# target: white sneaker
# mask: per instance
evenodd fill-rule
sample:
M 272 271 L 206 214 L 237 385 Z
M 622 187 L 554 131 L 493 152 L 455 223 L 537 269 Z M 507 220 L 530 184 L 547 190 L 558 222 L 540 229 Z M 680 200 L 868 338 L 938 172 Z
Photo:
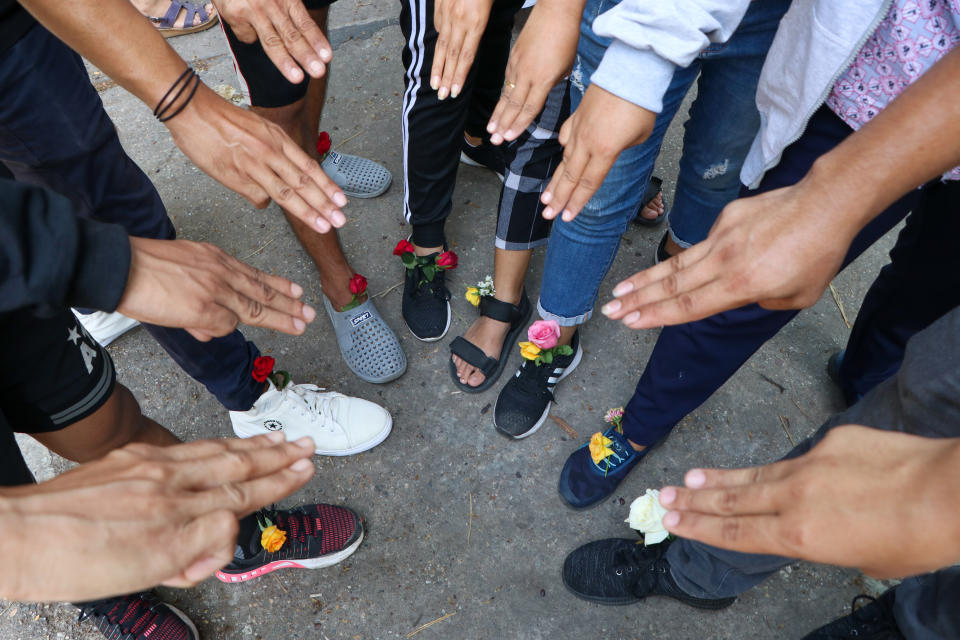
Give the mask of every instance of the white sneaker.
M 275 431 L 283 431 L 289 442 L 309 435 L 316 444 L 315 454 L 320 455 L 343 456 L 355 454 L 371 449 L 386 439 L 392 429 L 392 418 L 387 411 L 375 403 L 334 392 L 327 392 L 312 384 L 295 384 L 290 380 L 281 391 L 268 379 L 269 389 L 260 396 L 253 408 L 247 411 L 231 411 L 230 416 L 234 432 L 240 438 L 251 437 Z
M 87 332 L 102 346 L 106 346 L 124 334 L 140 325 L 138 321 L 117 312 L 108 313 L 101 311 L 96 311 L 90 314 L 83 314 L 74 309 L 73 312 Z

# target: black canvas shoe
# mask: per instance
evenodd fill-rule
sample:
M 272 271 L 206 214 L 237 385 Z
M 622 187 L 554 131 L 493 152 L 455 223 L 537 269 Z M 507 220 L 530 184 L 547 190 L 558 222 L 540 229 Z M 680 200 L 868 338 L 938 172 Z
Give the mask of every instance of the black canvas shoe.
M 261 510 L 253 514 L 260 526 L 252 528 L 252 534 L 247 544 L 238 544 L 234 560 L 215 575 L 222 582 L 232 583 L 247 581 L 279 569 L 290 568 L 313 569 L 331 566 L 340 562 L 354 553 L 360 545 L 364 536 L 363 522 L 359 515 L 346 507 L 323 504 L 315 504 L 285 511 Z M 282 544 L 274 551 L 269 551 L 264 545 L 272 546 L 270 540 L 264 541 L 263 525 L 268 529 L 272 525 L 285 534 Z
M 494 414 L 494 424 L 498 432 L 514 439 L 520 439 L 528 436 L 538 430 L 548 416 L 556 385 L 573 371 L 581 361 L 583 352 L 579 344 L 579 330 L 574 335 L 570 345 L 573 351 L 570 355 L 554 357 L 552 363 L 538 365 L 530 360 L 524 360 L 516 373 L 502 389 L 497 399 Z
M 419 340 L 429 342 L 440 340 L 447 332 L 451 323 L 450 293 L 445 284 L 446 270 L 436 268 L 432 280 L 428 280 L 421 267 L 417 266 L 411 269 L 405 269 L 404 289 L 402 303 L 402 317 L 411 333 Z M 426 257 L 435 258 L 441 254 L 436 253 Z
M 636 539 L 611 538 L 595 541 L 582 546 L 570 553 L 564 561 L 562 576 L 565 586 L 576 596 L 586 600 L 608 605 L 621 605 L 634 603 L 652 595 L 666 596 L 700 609 L 720 609 L 731 605 L 736 598 L 703 599 L 691 596 L 682 591 L 671 576 L 669 563 L 663 555 L 671 542 L 647 546 Z
M 498 178 L 503 182 L 506 166 L 503 151 L 501 147 L 490 143 L 488 139 L 484 139 L 479 145 L 473 146 L 464 138 L 461 148 L 460 162 L 467 165 L 471 166 L 487 168 L 497 174 Z
M 847 616 L 838 619 L 808 634 L 803 640 L 828 640 L 843 639 L 874 640 L 904 640 L 904 635 L 900 632 L 893 613 L 893 605 L 895 598 L 895 589 L 890 589 L 877 598 L 862 594 L 855 597 L 851 606 L 852 612 Z M 857 606 L 860 600 L 868 601 L 861 606 Z
M 111 640 L 199 640 L 198 631 L 190 619 L 178 609 L 159 600 L 153 592 L 142 593 L 76 604 L 80 611 L 78 621 L 90 620 L 103 635 Z

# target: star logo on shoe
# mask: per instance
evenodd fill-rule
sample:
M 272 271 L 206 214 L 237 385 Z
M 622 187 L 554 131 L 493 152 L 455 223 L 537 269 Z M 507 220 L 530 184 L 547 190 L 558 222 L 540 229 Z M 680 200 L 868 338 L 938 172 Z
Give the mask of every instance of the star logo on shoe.
M 278 431 L 283 430 L 283 424 L 276 420 L 266 420 L 263 424 L 264 428 L 270 431 Z

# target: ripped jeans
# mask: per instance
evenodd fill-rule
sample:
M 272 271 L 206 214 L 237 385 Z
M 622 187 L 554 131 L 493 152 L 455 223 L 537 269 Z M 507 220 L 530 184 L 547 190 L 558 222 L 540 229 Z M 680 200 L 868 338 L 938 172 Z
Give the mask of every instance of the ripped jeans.
M 703 240 L 723 207 L 738 196 L 740 168 L 760 123 L 755 104 L 756 86 L 765 57 L 781 19 L 789 6 L 789 0 L 761 0 L 752 2 L 735 34 L 725 43 L 709 46 L 689 67 L 677 69 L 663 100 L 664 107 L 647 142 L 622 152 L 595 195 L 571 223 L 555 220 L 548 246 L 538 308 L 543 318 L 556 320 L 562 326 L 580 325 L 590 317 L 602 282 L 616 254 L 622 234 L 636 216 L 667 129 L 692 85 L 697 81 L 697 92 L 686 123 L 676 193 L 669 218 L 671 235 L 682 246 L 689 246 Z M 577 106 L 610 41 L 594 34 L 591 26 L 596 16 L 615 6 L 619 0 L 588 0 L 583 16 L 576 60 L 571 77 L 571 109 Z M 635 77 L 628 81 L 643 82 L 645 78 Z

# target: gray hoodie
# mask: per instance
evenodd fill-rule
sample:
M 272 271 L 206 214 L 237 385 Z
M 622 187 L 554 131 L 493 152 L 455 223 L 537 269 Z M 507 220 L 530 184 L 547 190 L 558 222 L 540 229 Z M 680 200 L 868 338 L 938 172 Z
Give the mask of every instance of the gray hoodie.
M 757 90 L 757 105 L 762 122 L 741 171 L 741 182 L 755 189 L 765 172 L 779 163 L 783 150 L 802 135 L 808 121 L 824 101 L 835 83 L 888 12 L 893 0 L 795 0 L 781 22 L 763 68 Z M 657 112 L 662 109 L 662 97 L 672 77 L 674 68 L 688 66 L 711 42 L 722 42 L 730 37 L 745 13 L 750 0 L 624 0 L 620 4 L 600 15 L 593 23 L 594 33 L 614 40 L 591 79 L 592 83 L 639 106 Z

